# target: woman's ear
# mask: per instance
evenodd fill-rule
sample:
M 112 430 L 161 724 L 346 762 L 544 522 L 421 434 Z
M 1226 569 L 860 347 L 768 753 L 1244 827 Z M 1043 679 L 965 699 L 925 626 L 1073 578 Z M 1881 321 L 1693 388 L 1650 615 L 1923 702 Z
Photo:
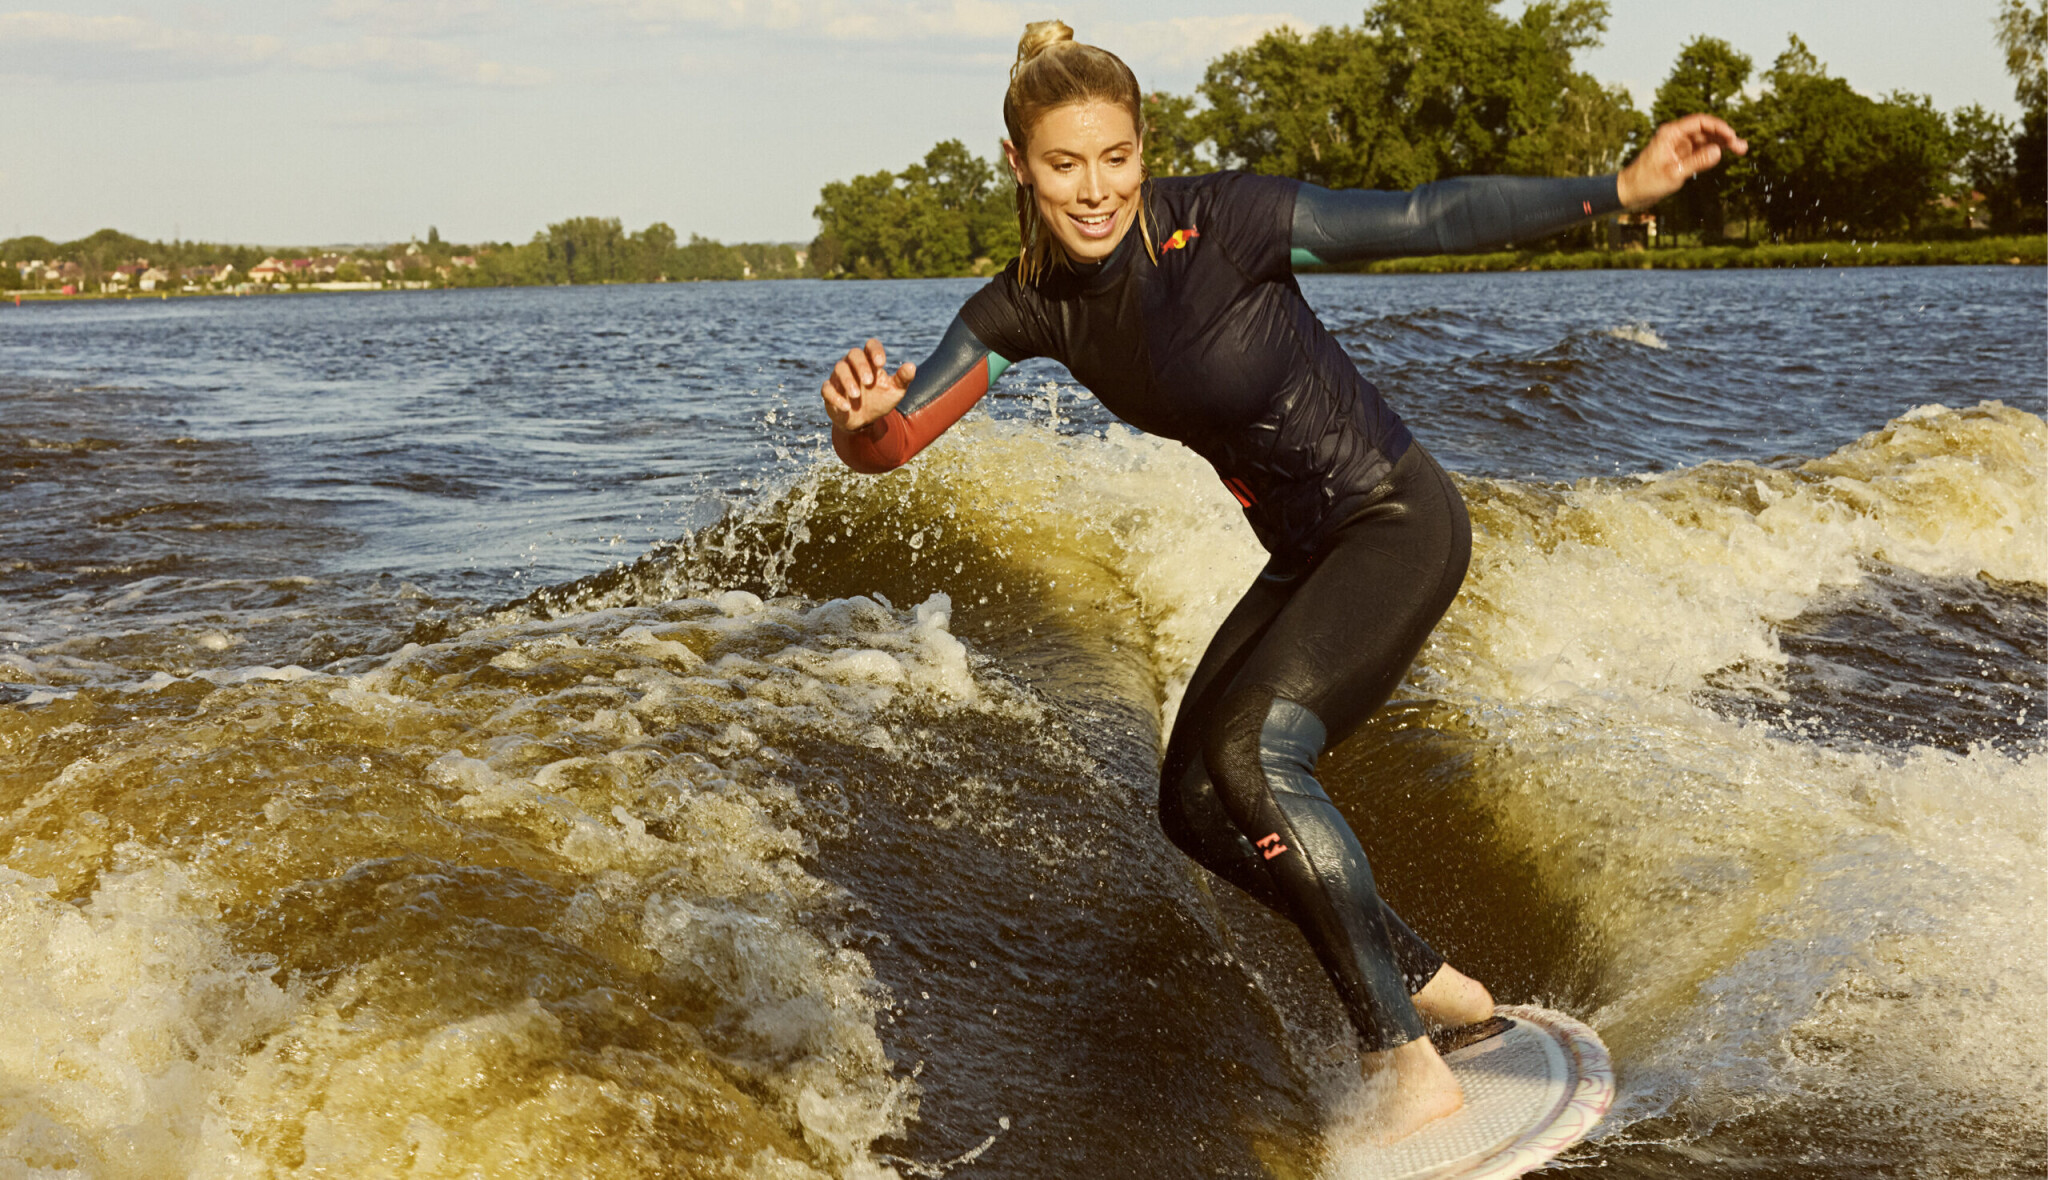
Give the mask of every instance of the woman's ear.
M 1032 185 L 1027 176 L 1023 159 L 1017 148 L 1008 138 L 1001 140 L 1006 161 L 1012 172 L 1017 186 L 1021 188 L 1027 188 Z

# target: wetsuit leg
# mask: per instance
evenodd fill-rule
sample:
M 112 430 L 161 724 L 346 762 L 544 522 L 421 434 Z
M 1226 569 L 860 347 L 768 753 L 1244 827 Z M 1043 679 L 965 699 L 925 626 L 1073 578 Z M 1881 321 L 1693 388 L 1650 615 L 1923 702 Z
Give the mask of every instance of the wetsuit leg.
M 1160 820 L 1169 839 L 1191 859 L 1285 917 L 1290 915 L 1261 853 L 1231 820 L 1215 790 L 1201 752 L 1201 727 L 1196 720 L 1212 714 L 1222 693 L 1300 581 L 1262 574 L 1217 632 L 1189 684 L 1168 747 L 1160 778 Z M 1393 951 L 1409 995 L 1426 986 L 1446 961 L 1375 894 L 1392 937 Z
M 1292 582 L 1262 578 L 1233 613 L 1206 655 L 1176 724 L 1162 789 L 1162 817 L 1177 845 L 1292 919 L 1309 938 L 1369 1051 L 1389 1049 L 1423 1034 L 1409 997 L 1423 966 L 1432 974 L 1441 961 L 1380 900 L 1360 844 L 1313 777 L 1315 759 L 1327 745 L 1348 735 L 1392 694 L 1463 580 L 1471 537 L 1461 498 L 1441 470 L 1419 446 L 1410 448 L 1371 505 L 1342 526 Z M 1231 822 L 1229 832 L 1216 822 L 1218 810 Z

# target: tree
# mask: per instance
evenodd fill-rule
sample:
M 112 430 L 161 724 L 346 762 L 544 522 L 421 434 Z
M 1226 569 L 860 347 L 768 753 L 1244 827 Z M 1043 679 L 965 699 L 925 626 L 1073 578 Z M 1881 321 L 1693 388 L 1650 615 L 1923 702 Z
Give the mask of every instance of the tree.
M 1431 161 L 1420 159 L 1403 131 L 1376 39 L 1364 29 L 1322 26 L 1305 36 L 1286 26 L 1269 32 L 1251 46 L 1224 54 L 1209 65 L 1197 90 L 1209 106 L 1196 120 L 1221 164 L 1267 174 L 1290 176 L 1329 187 L 1409 188 L 1435 177 Z
M 34 260 L 50 261 L 57 258 L 61 252 L 58 244 L 44 237 L 31 235 L 0 241 L 0 260 L 19 262 Z
M 2013 140 L 2016 215 L 2021 227 L 2037 232 L 2048 222 L 2048 0 L 2039 0 L 2033 7 L 2021 0 L 2006 0 L 1996 19 L 1996 37 L 2006 56 L 2007 69 L 2015 80 L 2015 94 L 2023 110 L 2020 130 Z
M 548 225 L 546 236 L 546 257 L 549 271 L 556 276 L 556 282 L 591 283 L 617 281 L 628 276 L 631 248 L 619 218 L 579 217 Z
M 676 249 L 677 235 L 673 228 L 662 222 L 655 222 L 631 238 L 630 258 L 626 274 L 621 276 L 629 281 L 642 282 L 660 281 L 665 278 L 682 278 L 681 273 L 671 273 L 671 258 Z
M 1193 113 L 1194 98 L 1155 91 L 1144 95 L 1142 99 L 1144 162 L 1149 176 L 1185 176 L 1211 171 L 1212 167 L 1198 155 L 1202 134 Z
M 1015 255 L 1018 246 L 1013 193 L 1006 174 L 974 155 L 957 139 L 941 143 L 898 175 L 883 171 L 825 185 L 814 213 L 822 230 L 811 246 L 811 265 L 816 274 L 861 277 L 924 277 L 978 273 Z
M 1195 119 L 1223 164 L 1300 178 L 1331 187 L 1410 188 L 1437 178 L 1483 172 L 1578 176 L 1615 167 L 1648 127 L 1626 94 L 1571 68 L 1574 52 L 1598 43 L 1609 13 L 1604 0 L 1538 0 L 1511 21 L 1497 12 L 1498 0 L 1375 0 L 1358 27 L 1323 27 L 1305 35 L 1283 27 L 1211 63 L 1198 90 L 1210 107 Z
M 2023 0 L 2006 0 L 1995 20 L 1997 40 L 2006 57 L 2006 67 L 2015 80 L 2015 95 L 2023 109 L 2030 110 L 2048 106 L 2048 0 L 2030 6 Z
M 1955 130 L 1957 187 L 1959 195 L 1967 200 L 1972 191 L 1984 194 L 1984 212 L 1994 228 L 2009 231 L 2019 214 L 2019 179 L 2013 167 L 2013 128 L 2011 123 L 1974 103 L 1956 112 L 1951 122 Z
M 1753 61 L 1723 40 L 1698 35 L 1682 48 L 1667 79 L 1657 90 L 1651 117 L 1657 125 L 1695 113 L 1710 114 L 1735 123 L 1741 118 L 1736 106 L 1753 69 Z M 1725 237 L 1727 193 L 1740 188 L 1745 177 L 1735 170 L 1742 157 L 1729 157 L 1722 166 L 1693 178 L 1670 205 L 1678 229 L 1697 229 L 1707 241 Z
M 1870 238 L 1918 229 L 1933 202 L 1945 193 L 1956 161 L 1956 143 L 1944 117 L 1924 97 L 1897 93 L 1881 103 L 1856 93 L 1845 81 L 1831 77 L 1796 34 L 1766 76 L 1767 89 L 1748 110 L 1761 214 L 1775 235 L 1812 239 L 1842 232 Z
M 110 228 L 103 228 L 88 236 L 60 247 L 62 256 L 78 262 L 83 270 L 85 282 L 97 286 L 106 274 L 137 258 L 146 257 L 150 250 L 150 243 Z
M 687 244 L 673 249 L 668 258 L 667 273 L 670 278 L 688 281 L 717 280 L 737 280 L 744 277 L 744 265 L 736 251 L 714 240 L 692 234 Z

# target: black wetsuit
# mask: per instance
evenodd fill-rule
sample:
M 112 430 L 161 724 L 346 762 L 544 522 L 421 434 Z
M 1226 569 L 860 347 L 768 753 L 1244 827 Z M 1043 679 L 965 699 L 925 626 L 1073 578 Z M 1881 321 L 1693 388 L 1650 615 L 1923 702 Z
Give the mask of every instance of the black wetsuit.
M 835 433 L 835 446 L 851 467 L 878 472 L 903 463 L 968 409 L 1008 363 L 1039 355 L 1059 359 L 1114 414 L 1140 429 L 1182 441 L 1214 464 L 1273 559 L 1228 618 L 1197 667 L 1170 738 L 1161 780 L 1161 823 L 1186 854 L 1293 920 L 1316 949 L 1368 1051 L 1392 1048 L 1424 1033 L 1410 999 L 1443 962 L 1380 901 L 1360 843 L 1312 776 L 1317 756 L 1386 702 L 1456 593 L 1470 556 L 1469 525 L 1457 490 L 1313 314 L 1293 278 L 1291 265 L 1473 249 L 1534 239 L 1618 207 L 1614 179 L 1467 178 L 1402 193 L 1327 190 L 1281 178 L 1224 173 L 1148 182 L 1145 194 L 1157 261 L 1134 228 L 1102 264 L 1056 268 L 1035 285 L 1019 282 L 1014 264 L 969 300 L 894 412 L 857 434 Z

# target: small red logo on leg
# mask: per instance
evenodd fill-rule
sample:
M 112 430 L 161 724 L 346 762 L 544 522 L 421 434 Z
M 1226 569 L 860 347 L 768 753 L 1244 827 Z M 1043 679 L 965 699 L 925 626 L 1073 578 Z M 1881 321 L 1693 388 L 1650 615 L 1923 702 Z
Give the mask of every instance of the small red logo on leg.
M 1280 842 L 1280 838 L 1276 831 L 1255 841 L 1255 845 L 1263 851 L 1264 859 L 1269 860 L 1289 850 L 1288 846 Z

